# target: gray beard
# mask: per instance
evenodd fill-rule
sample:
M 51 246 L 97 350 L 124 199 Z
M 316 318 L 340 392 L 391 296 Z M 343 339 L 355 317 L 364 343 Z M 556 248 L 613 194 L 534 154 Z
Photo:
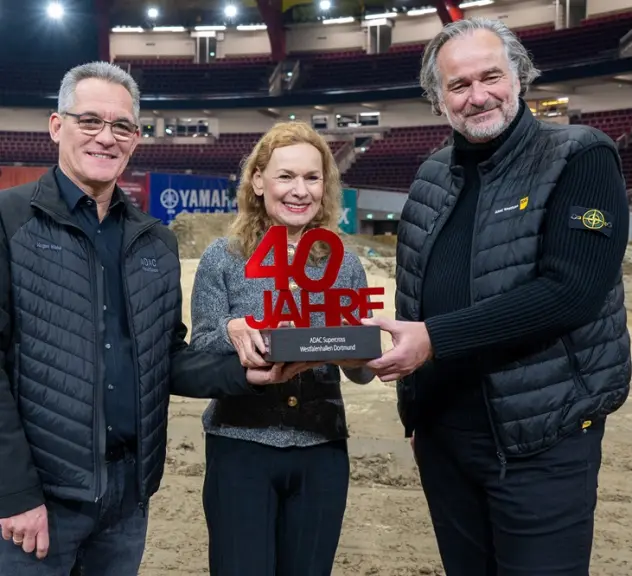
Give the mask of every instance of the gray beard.
M 509 126 L 516 116 L 519 109 L 519 97 L 516 97 L 514 102 L 499 121 L 491 125 L 464 125 L 461 130 L 456 128 L 451 118 L 447 115 L 448 120 L 451 126 L 465 137 L 468 141 L 477 142 L 483 142 L 492 140 L 502 134 Z

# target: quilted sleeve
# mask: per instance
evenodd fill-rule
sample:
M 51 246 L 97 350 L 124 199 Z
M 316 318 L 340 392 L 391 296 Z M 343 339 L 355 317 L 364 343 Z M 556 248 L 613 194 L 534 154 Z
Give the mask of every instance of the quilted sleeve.
M 192 324 L 191 347 L 197 350 L 213 351 L 218 354 L 236 354 L 235 349 L 228 335 L 227 328 L 228 322 L 234 317 L 230 315 L 230 308 L 228 290 L 224 280 L 224 271 L 230 264 L 223 240 L 218 240 L 210 245 L 203 254 L 196 273 L 191 299 L 191 318 Z

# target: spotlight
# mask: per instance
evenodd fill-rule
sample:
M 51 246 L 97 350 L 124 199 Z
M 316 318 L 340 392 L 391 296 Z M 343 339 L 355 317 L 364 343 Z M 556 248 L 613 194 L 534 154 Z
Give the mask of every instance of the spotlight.
M 154 19 L 158 18 L 159 14 L 158 9 L 154 7 L 152 7 L 147 10 L 147 15 L 150 19 Z
M 325 11 L 329 10 L 331 7 L 331 1 L 329 0 L 321 0 L 319 5 L 320 9 L 320 10 Z
M 50 18 L 55 19 L 61 19 L 64 13 L 64 9 L 62 5 L 58 2 L 51 2 L 47 8 L 47 13 Z
M 224 10 L 226 17 L 230 18 L 234 18 L 237 14 L 237 8 L 233 5 L 227 5 Z

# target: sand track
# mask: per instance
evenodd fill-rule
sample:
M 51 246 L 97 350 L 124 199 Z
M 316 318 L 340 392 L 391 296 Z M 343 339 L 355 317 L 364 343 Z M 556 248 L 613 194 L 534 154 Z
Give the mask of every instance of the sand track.
M 348 503 L 334 576 L 422 576 L 443 574 L 426 505 L 409 446 L 397 417 L 394 388 L 376 380 L 365 387 L 344 382 L 343 389 L 351 433 L 350 446 L 352 472 Z M 201 418 L 206 402 L 173 397 L 170 413 L 168 457 L 165 476 L 161 489 L 151 503 L 148 544 L 141 576 L 207 575 L 207 536 L 201 501 L 204 464 L 204 449 Z M 627 576 L 632 572 L 632 405 L 629 401 L 621 410 L 611 417 L 605 437 L 592 569 L 591 576 Z M 206 245 L 224 229 L 226 217 L 202 217 L 194 215 L 195 224 L 182 224 L 179 231 L 183 261 L 184 319 L 190 327 L 189 299 L 198 257 Z M 371 285 L 384 285 L 386 290 L 384 314 L 392 316 L 394 263 L 388 256 L 393 244 L 393 238 L 363 244 L 360 238 L 351 242 L 362 256 L 366 256 L 366 246 L 378 250 L 385 245 L 380 259 L 363 259 Z M 632 282 L 632 250 L 626 268 Z M 632 283 L 627 300 L 632 303 Z M 391 343 L 385 339 L 382 346 L 389 348 Z

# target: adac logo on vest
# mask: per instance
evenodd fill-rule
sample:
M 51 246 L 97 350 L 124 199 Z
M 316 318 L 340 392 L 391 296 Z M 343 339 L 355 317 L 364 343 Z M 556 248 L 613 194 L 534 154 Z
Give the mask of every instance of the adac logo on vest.
M 494 210 L 494 214 L 498 214 L 515 210 L 520 209 L 518 210 L 523 211 L 527 208 L 529 199 L 527 195 L 526 197 L 520 198 L 519 203 L 508 206 Z
M 157 263 L 157 259 L 155 258 L 140 257 L 140 261 L 142 270 L 146 272 L 153 273 L 159 273 L 159 271 Z
M 570 227 L 575 228 L 595 231 L 600 232 L 607 236 L 610 236 L 613 228 L 612 218 L 610 214 L 603 210 L 573 206 L 570 211 Z

